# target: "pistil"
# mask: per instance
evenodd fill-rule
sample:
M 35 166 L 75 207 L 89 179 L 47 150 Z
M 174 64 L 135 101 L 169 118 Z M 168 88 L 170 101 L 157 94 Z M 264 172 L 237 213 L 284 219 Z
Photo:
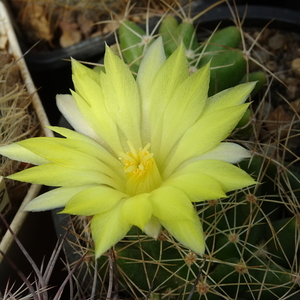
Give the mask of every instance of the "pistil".
M 148 151 L 150 147 L 150 142 L 143 148 L 136 150 L 130 141 L 127 141 L 130 151 L 126 153 L 119 153 L 120 157 L 123 162 L 127 180 L 127 193 L 133 196 L 142 193 L 146 193 L 150 192 L 158 187 L 162 182 L 160 174 L 155 162 L 153 153 L 151 153 Z

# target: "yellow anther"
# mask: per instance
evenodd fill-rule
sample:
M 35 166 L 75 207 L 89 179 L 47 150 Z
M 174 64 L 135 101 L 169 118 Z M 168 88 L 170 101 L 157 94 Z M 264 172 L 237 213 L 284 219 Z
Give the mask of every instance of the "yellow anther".
M 150 147 L 150 142 L 143 148 L 136 150 L 133 145 L 129 140 L 128 142 L 129 152 L 125 153 L 119 152 L 120 158 L 123 162 L 124 166 L 124 171 L 127 177 L 127 192 L 132 195 L 145 192 L 149 192 L 154 189 L 158 187 L 161 183 L 161 177 L 154 160 L 153 154 L 148 151 Z

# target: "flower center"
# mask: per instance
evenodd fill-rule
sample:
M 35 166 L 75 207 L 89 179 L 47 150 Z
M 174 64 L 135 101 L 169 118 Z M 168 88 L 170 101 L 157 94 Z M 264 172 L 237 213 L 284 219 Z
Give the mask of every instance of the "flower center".
M 127 180 L 127 188 L 126 192 L 130 195 L 136 195 L 142 193 L 146 193 L 150 192 L 161 185 L 162 180 L 154 159 L 153 154 L 148 151 L 150 147 L 150 142 L 143 148 L 137 150 L 133 147 L 132 143 L 128 141 L 129 151 L 128 153 L 119 152 L 120 158 L 123 162 Z

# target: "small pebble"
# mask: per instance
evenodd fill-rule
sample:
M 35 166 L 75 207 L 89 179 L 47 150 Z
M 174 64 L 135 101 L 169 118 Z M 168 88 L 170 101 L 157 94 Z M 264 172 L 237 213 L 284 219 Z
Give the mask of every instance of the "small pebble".
M 298 88 L 297 85 L 288 85 L 287 88 L 287 94 L 290 98 L 291 99 L 295 99 L 298 92 Z
M 291 66 L 293 70 L 293 71 L 295 74 L 300 76 L 300 58 L 296 58 L 292 61 Z
M 281 105 L 277 107 L 266 117 L 265 122 L 266 127 L 270 132 L 277 133 L 280 139 L 285 138 L 289 134 L 290 126 L 291 123 L 293 118 L 289 115 Z
M 294 112 L 300 113 L 300 99 L 296 100 L 290 103 L 291 107 L 296 111 Z
M 278 33 L 271 37 L 270 37 L 268 42 L 269 46 L 272 50 L 278 50 L 283 48 L 286 42 L 286 37 L 282 34 L 281 34 Z
M 266 63 L 266 67 L 269 71 L 274 72 L 276 72 L 278 70 L 278 66 L 276 61 L 273 61 L 271 60 Z

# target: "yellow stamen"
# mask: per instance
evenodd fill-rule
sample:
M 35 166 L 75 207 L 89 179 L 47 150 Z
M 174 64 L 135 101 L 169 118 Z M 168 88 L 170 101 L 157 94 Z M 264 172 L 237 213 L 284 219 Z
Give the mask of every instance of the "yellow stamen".
M 124 164 L 124 170 L 126 174 L 127 180 L 127 193 L 131 195 L 135 195 L 141 193 L 146 193 L 151 191 L 159 186 L 162 182 L 160 174 L 154 159 L 153 154 L 148 151 L 150 147 L 150 142 L 144 148 L 140 148 L 138 152 L 130 141 L 127 142 L 130 151 L 126 153 L 119 153 L 120 157 Z

